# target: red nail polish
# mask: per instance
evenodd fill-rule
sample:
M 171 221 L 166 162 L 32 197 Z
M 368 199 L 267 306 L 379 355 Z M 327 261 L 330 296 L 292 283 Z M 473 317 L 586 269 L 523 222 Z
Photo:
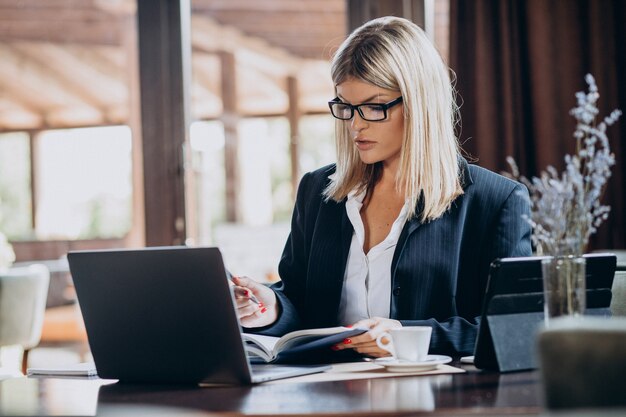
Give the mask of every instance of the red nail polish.
M 354 325 L 348 325 L 344 327 L 350 328 L 354 327 L 352 326 Z
M 341 348 L 337 347 L 339 346 L 333 345 L 329 348 L 334 351 L 337 351 Z
M 351 344 L 352 342 L 353 341 L 349 338 L 347 338 L 343 340 L 343 344 Z
M 249 291 L 248 290 L 244 290 L 243 293 L 243 295 L 247 297 L 249 295 Z
M 267 310 L 268 309 L 264 307 L 261 309 L 261 313 L 265 313 Z

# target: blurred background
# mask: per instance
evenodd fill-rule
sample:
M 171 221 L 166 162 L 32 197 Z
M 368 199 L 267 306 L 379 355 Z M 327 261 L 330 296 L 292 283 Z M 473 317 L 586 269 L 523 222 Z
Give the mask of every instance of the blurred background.
M 301 174 L 334 161 L 333 123 L 326 102 L 334 97 L 328 60 L 350 31 L 371 18 L 386 15 L 405 16 L 424 28 L 455 73 L 463 117 L 458 136 L 470 161 L 496 171 L 509 170 L 504 158 L 513 156 L 526 176 L 536 175 L 550 164 L 562 169 L 564 153 L 574 153 L 574 119 L 567 113 L 576 103 L 573 93 L 585 89 L 584 74 L 593 73 L 599 86 L 601 115 L 617 107 L 626 110 L 626 3 L 619 0 L 379 0 L 0 0 L 0 231 L 11 241 L 18 265 L 41 261 L 52 271 L 43 341 L 85 340 L 74 312 L 55 315 L 59 308 L 75 303 L 64 255 L 75 249 L 172 245 L 208 245 L 221 247 L 228 268 L 235 274 L 245 274 L 264 281 L 278 280 L 277 265 L 287 235 L 295 191 Z M 617 164 L 602 202 L 612 206 L 610 218 L 593 238 L 591 249 L 626 249 L 624 170 L 626 163 L 626 123 L 622 120 L 608 132 Z

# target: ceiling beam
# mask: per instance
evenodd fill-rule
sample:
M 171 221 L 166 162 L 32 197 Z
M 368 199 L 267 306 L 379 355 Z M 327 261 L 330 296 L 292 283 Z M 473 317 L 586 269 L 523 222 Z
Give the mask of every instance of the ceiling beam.
M 0 127 L 3 129 L 19 130 L 20 129 L 29 129 L 33 127 L 41 126 L 43 122 L 41 115 L 36 112 L 23 107 L 23 106 L 7 97 L 0 97 Z
M 113 78 L 120 80 L 128 78 L 129 64 L 127 55 L 122 48 L 111 46 L 98 46 L 76 45 L 63 45 L 62 47 L 79 59 L 90 62 L 93 67 Z
M 252 67 L 262 72 L 278 78 L 282 78 L 297 71 L 301 64 L 301 60 L 295 57 L 284 50 L 274 47 L 262 40 L 246 36 L 242 32 L 231 27 L 226 27 L 218 24 L 206 17 L 192 16 L 192 45 L 194 49 L 209 53 L 215 53 L 222 51 L 236 54 L 237 62 L 246 67 Z
M 105 110 L 128 101 L 128 87 L 120 80 L 114 78 L 102 72 L 91 62 L 83 58 L 79 58 L 66 49 L 52 43 L 34 43 L 18 42 L 11 45 L 12 49 L 43 69 L 51 78 L 55 78 L 65 90 L 78 97 L 83 101 L 89 103 L 93 106 Z
M 55 9 L 78 8 L 92 8 L 91 1 L 79 0 L 47 0 L 43 1 L 39 0 L 0 0 L 0 7 L 10 7 L 28 9 Z
M 345 1 L 335 0 L 306 0 L 302 1 L 286 0 L 264 0 L 260 1 L 238 0 L 193 0 L 192 7 L 192 11 L 201 10 L 211 11 L 222 10 L 266 11 L 270 10 L 273 12 L 298 11 L 303 12 L 313 12 L 318 11 L 320 12 L 335 13 L 345 12 Z
M 120 45 L 122 36 L 120 34 L 119 26 L 118 22 L 112 21 L 80 22 L 48 21 L 0 21 L 0 41 L 28 40 L 35 41 L 39 41 L 44 40 L 59 43 L 68 43 L 92 45 Z

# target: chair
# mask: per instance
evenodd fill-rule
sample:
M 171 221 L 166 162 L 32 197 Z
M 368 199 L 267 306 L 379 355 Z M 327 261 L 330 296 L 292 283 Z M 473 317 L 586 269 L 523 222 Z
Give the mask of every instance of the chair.
M 38 344 L 40 340 L 49 283 L 49 270 L 43 265 L 36 264 L 25 267 L 16 267 L 0 273 L 0 347 L 18 345 L 22 347 L 24 351 L 22 361 L 22 373 L 26 373 L 29 351 Z

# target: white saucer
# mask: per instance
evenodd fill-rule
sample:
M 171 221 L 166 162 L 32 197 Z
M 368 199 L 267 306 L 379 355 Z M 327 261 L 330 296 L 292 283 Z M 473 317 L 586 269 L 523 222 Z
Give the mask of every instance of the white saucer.
M 441 364 L 452 362 L 452 357 L 441 355 L 428 355 L 424 361 L 415 362 L 403 360 L 399 360 L 392 358 L 381 358 L 374 360 L 374 363 L 384 366 L 388 372 L 406 372 L 427 371 L 435 369 Z

